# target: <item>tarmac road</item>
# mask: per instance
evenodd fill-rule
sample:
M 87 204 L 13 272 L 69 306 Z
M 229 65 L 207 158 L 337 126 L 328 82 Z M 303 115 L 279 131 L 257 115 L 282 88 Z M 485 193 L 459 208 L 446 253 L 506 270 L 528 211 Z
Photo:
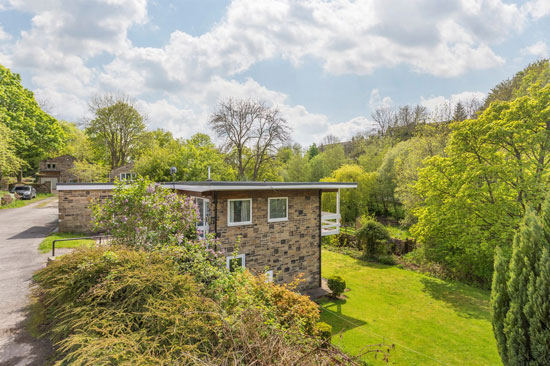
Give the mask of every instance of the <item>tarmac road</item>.
M 44 340 L 38 341 L 30 337 L 25 327 L 25 321 L 28 315 L 29 291 L 33 273 L 46 264 L 48 255 L 38 253 L 38 246 L 42 239 L 55 229 L 57 225 L 58 210 L 56 198 L 47 198 L 24 207 L 0 210 L 0 366 L 42 365 L 50 350 L 48 343 Z

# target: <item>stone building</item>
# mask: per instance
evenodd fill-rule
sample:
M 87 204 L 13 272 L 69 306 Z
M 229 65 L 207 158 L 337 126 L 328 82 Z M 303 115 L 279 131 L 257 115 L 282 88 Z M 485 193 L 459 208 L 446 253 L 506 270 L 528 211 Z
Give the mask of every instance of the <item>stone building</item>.
M 56 157 L 43 160 L 39 163 L 38 184 L 45 184 L 49 183 L 51 186 L 51 190 L 56 190 L 57 183 L 65 183 L 76 182 L 77 178 L 69 170 L 73 168 L 76 158 L 70 155 L 63 155 Z
M 134 168 L 135 164 L 132 162 L 112 170 L 111 171 L 109 175 L 109 181 L 113 182 L 115 179 L 124 180 L 131 180 L 135 178 L 136 174 Z
M 338 234 L 340 225 L 339 202 L 339 189 L 358 187 L 355 183 L 335 183 L 329 182 L 309 183 L 253 182 L 206 182 L 167 183 L 166 187 L 174 189 L 180 193 L 195 197 L 195 201 L 198 206 L 201 218 L 197 228 L 199 233 L 214 232 L 227 255 L 226 262 L 228 268 L 239 266 L 245 267 L 255 273 L 265 273 L 277 283 L 289 283 L 299 274 L 303 274 L 304 282 L 299 289 L 309 289 L 321 286 L 321 236 Z M 95 200 L 104 201 L 110 197 L 113 184 L 92 183 L 58 184 L 59 198 L 59 232 L 92 232 L 90 203 Z M 336 192 L 336 213 L 321 212 L 321 200 L 323 192 Z

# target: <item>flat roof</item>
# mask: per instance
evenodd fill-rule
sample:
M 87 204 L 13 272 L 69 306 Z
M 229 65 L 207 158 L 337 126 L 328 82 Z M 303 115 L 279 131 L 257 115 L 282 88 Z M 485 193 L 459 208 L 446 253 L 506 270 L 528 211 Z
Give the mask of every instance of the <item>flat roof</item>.
M 223 191 L 258 190 L 285 190 L 308 189 L 336 189 L 357 188 L 357 183 L 331 182 L 266 182 L 214 181 L 204 181 L 202 182 L 164 182 L 158 183 L 167 188 L 194 192 Z M 114 183 L 57 183 L 57 190 L 108 190 L 114 188 Z

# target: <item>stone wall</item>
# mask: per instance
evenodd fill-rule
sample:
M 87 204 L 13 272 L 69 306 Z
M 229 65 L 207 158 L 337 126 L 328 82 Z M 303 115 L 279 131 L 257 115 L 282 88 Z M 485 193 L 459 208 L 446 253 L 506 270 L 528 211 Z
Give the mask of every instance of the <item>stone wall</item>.
M 86 233 L 93 233 L 92 216 L 92 211 L 91 207 L 92 203 L 98 201 L 103 202 L 108 198 L 112 197 L 112 190 L 62 190 L 58 192 L 59 208 L 59 232 Z
M 219 192 L 217 210 L 218 222 L 217 227 L 222 247 L 229 253 L 233 252 L 238 241 L 238 254 L 245 254 L 245 267 L 253 272 L 262 273 L 268 270 L 273 270 L 275 283 L 287 283 L 292 281 L 298 274 L 303 273 L 305 282 L 298 289 L 316 288 L 320 286 L 320 203 L 318 190 L 287 190 L 281 191 Z M 235 198 L 252 198 L 252 224 L 239 226 L 227 226 L 228 199 Z M 288 197 L 288 221 L 268 223 L 268 197 Z M 211 213 L 215 216 L 215 206 L 211 199 Z M 210 231 L 214 231 L 214 227 L 210 224 Z
M 67 183 L 78 180 L 73 174 L 69 171 L 74 167 L 74 163 L 77 159 L 70 155 L 63 155 L 54 158 L 50 158 L 42 161 L 39 164 L 40 175 L 46 177 L 57 177 L 58 183 Z M 51 166 L 48 168 L 48 164 Z

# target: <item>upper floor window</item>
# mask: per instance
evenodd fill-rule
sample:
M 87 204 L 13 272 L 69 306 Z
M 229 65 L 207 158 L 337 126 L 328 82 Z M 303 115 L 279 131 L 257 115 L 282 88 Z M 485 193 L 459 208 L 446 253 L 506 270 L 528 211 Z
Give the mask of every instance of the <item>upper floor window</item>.
M 136 174 L 132 173 L 120 173 L 119 175 L 119 179 L 122 180 L 131 180 L 135 178 L 136 176 Z
M 287 221 L 288 219 L 288 197 L 277 197 L 275 198 L 268 198 L 268 222 L 272 222 Z
M 228 225 L 231 226 L 243 225 L 252 224 L 252 199 L 229 199 L 228 202 Z

